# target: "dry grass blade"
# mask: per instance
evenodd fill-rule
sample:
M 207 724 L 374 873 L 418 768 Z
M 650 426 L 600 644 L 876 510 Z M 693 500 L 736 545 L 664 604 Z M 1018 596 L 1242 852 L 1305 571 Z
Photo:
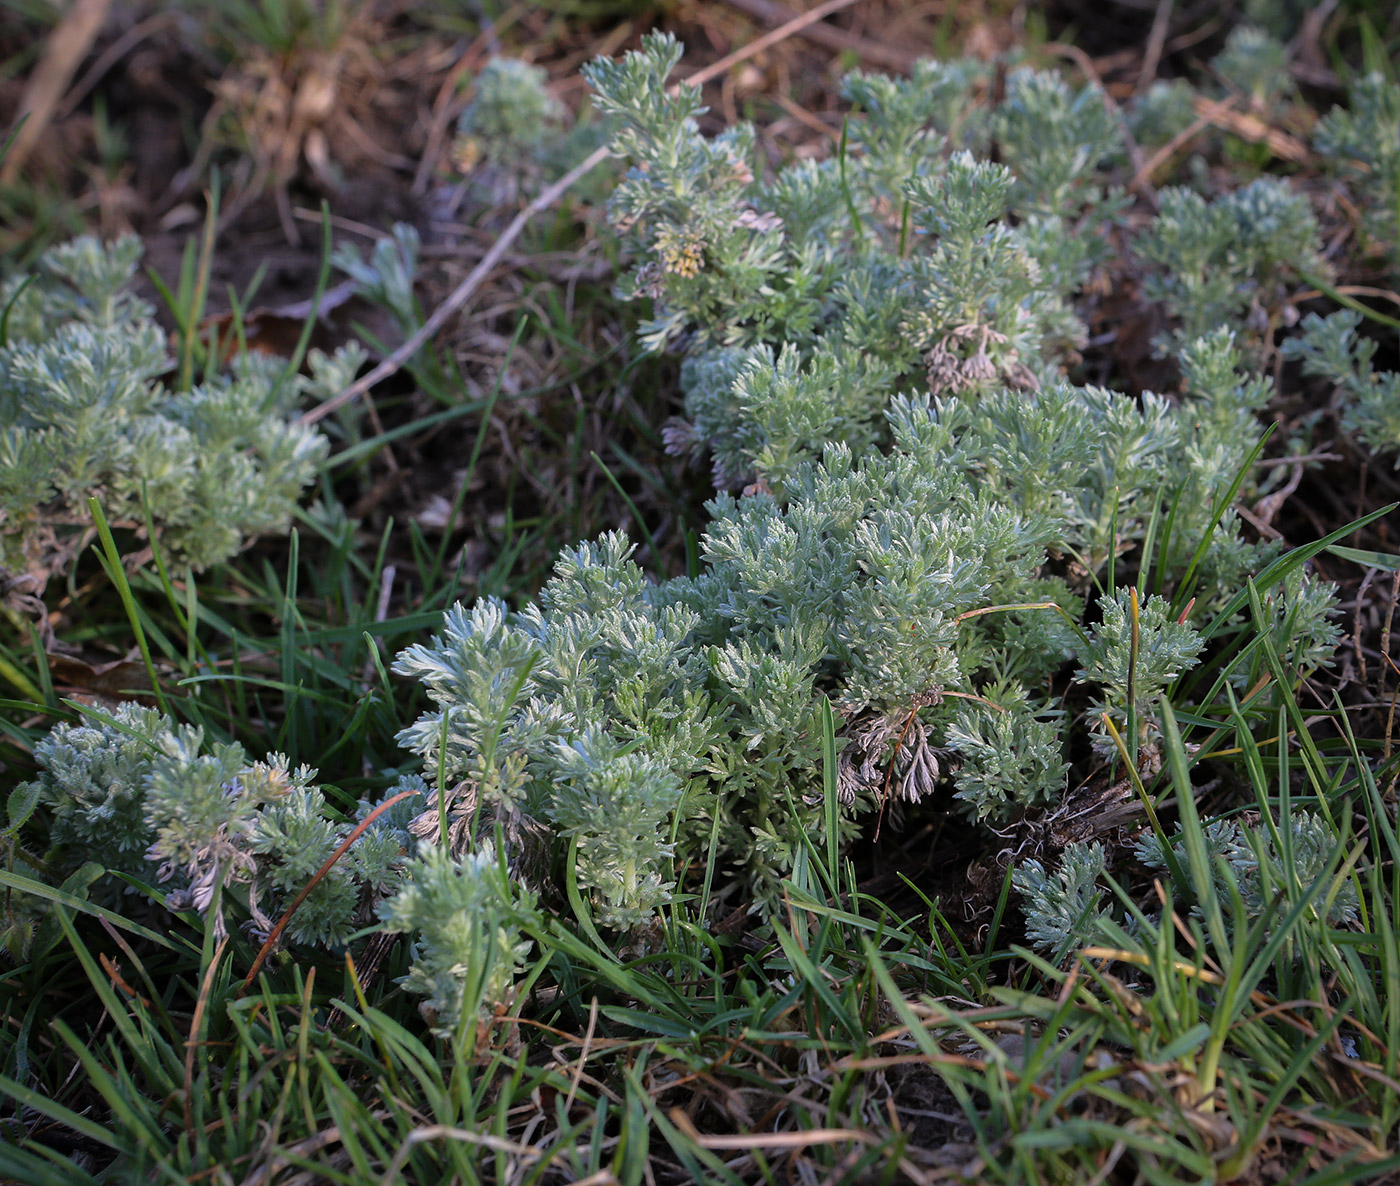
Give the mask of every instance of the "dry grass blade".
M 192 1131 L 194 1126 L 192 1103 L 194 1086 L 194 1063 L 196 1047 L 213 982 L 228 942 L 226 934 L 219 942 L 203 975 L 191 1019 L 188 1039 L 185 1044 L 184 1072 L 185 1078 L 185 1088 L 182 1102 L 186 1129 Z
M 0 183 L 11 184 L 48 129 L 56 108 L 79 65 L 90 49 L 105 21 L 111 0 L 75 0 L 65 16 L 51 32 L 42 57 L 30 77 L 19 111 L 21 119 L 26 117 L 0 167 Z
M 714 1150 L 745 1150 L 754 1148 L 775 1149 L 796 1149 L 818 1144 L 831 1144 L 850 1141 L 871 1144 L 880 1144 L 880 1139 L 860 1130 L 837 1128 L 816 1128 L 784 1133 L 752 1133 L 729 1135 L 706 1135 L 698 1132 L 681 1109 L 673 1109 L 670 1117 L 673 1123 L 703 1148 Z
M 853 53 L 872 64 L 908 74 L 917 59 L 917 55 L 833 27 L 813 24 L 802 27 L 800 33 L 806 39 L 834 51 Z M 725 0 L 730 6 L 768 24 L 780 24 L 784 27 L 793 20 L 793 13 L 784 5 L 771 0 Z
M 670 1111 L 669 1118 L 679 1131 L 701 1148 L 714 1151 L 745 1151 L 760 1149 L 794 1152 L 815 1145 L 830 1145 L 849 1142 L 874 1147 L 884 1146 L 886 1139 L 863 1130 L 842 1128 L 816 1128 L 784 1133 L 744 1133 L 732 1135 L 705 1135 L 700 1133 L 683 1110 L 677 1108 Z M 921 1184 L 935 1180 L 901 1157 L 897 1162 L 900 1171 L 911 1181 Z
M 329 1146 L 341 1142 L 341 1130 L 333 1126 L 322 1130 L 284 1150 L 281 1154 L 272 1156 L 267 1163 L 255 1170 L 244 1179 L 239 1186 L 261 1186 L 285 1169 Z M 377 1121 L 387 1118 L 390 1114 L 383 1109 L 369 1113 L 370 1118 Z
M 416 1129 L 410 1133 L 396 1154 L 382 1181 L 382 1186 L 389 1186 L 401 1180 L 400 1172 L 415 1146 L 424 1142 L 444 1139 L 464 1142 L 498 1152 L 536 1159 L 543 1155 L 544 1150 L 537 1146 L 520 1144 L 498 1136 L 445 1125 L 429 1125 Z

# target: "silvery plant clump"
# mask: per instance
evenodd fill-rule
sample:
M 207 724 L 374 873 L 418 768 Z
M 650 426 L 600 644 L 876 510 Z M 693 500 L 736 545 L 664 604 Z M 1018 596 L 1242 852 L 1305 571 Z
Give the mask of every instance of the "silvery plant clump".
M 1393 443 L 1394 382 L 1370 369 L 1371 349 L 1345 316 L 1293 325 L 1293 291 L 1326 273 L 1314 211 L 1283 179 L 1263 177 L 1233 192 L 1163 189 L 1155 213 L 1128 218 L 1123 127 L 1164 142 L 1189 118 L 1190 87 L 1155 88 L 1125 112 L 1051 72 L 1013 67 L 998 88 L 981 64 L 923 62 L 907 80 L 853 73 L 843 86 L 852 110 L 840 152 L 766 172 L 750 127 L 702 135 L 698 94 L 665 87 L 682 51 L 671 37 L 651 35 L 639 51 L 585 69 L 623 172 L 608 205 L 609 224 L 631 261 L 616 291 L 642 308 L 641 348 L 679 354 L 682 414 L 664 429 L 678 465 L 703 458 L 716 486 L 691 574 L 658 581 L 645 572 L 621 529 L 564 549 L 537 600 L 514 608 L 492 598 L 451 608 L 435 636 L 402 652 L 394 670 L 422 684 L 432 705 L 400 738 L 423 762 L 422 792 L 381 828 L 383 853 L 346 868 L 339 906 L 314 920 L 328 942 L 372 906 L 383 927 L 413 935 L 412 989 L 440 1033 L 454 1034 L 508 988 L 528 952 L 525 932 L 565 895 L 612 935 L 640 934 L 685 891 L 684 869 L 714 869 L 716 894 L 771 909 L 806 846 L 847 842 L 884 810 L 946 811 L 995 830 L 1055 809 L 1070 790 L 1071 738 L 1100 770 L 1125 754 L 1147 775 L 1161 765 L 1166 700 L 1201 711 L 1258 683 L 1256 707 L 1275 703 L 1250 661 L 1191 682 L 1215 641 L 1259 629 L 1297 675 L 1328 665 L 1338 638 L 1332 588 L 1298 568 L 1239 597 L 1281 550 L 1250 535 L 1233 509 L 1269 496 L 1284 473 L 1254 466 L 1274 383 L 1259 363 L 1281 329 L 1308 372 L 1335 385 L 1344 429 L 1369 449 Z M 51 759 L 42 795 L 76 847 L 94 809 L 129 819 L 136 838 L 126 853 L 197 883 L 214 853 L 229 877 L 274 897 L 287 835 L 341 836 L 305 773 L 254 774 L 242 756 L 204 750 L 170 724 L 152 724 L 156 756 L 111 782 L 122 794 L 64 790 Z M 1181 376 L 1171 391 L 1133 395 L 1070 381 L 1107 261 L 1127 249 L 1165 328 L 1152 345 Z M 1086 843 L 1055 864 L 1023 861 L 1015 884 L 1031 901 L 1030 938 L 1050 949 L 1095 935 L 1107 855 Z M 1394 87 L 1367 81 L 1352 109 L 1325 122 L 1338 171 L 1369 180 L 1383 164 L 1365 129 L 1384 126 Z M 1248 901 L 1265 897 L 1278 869 L 1274 833 L 1240 825 L 1210 833 Z M 211 807 L 197 828 L 162 799 L 166 768 L 198 753 Z M 1285 99 L 1249 61 L 1271 42 L 1234 37 L 1218 76 L 1267 103 Z M 483 80 L 469 130 L 480 139 L 507 132 L 489 102 L 539 79 L 502 68 Z M 1296 814 L 1290 850 L 1326 864 L 1315 820 Z M 1135 860 L 1159 868 L 1168 850 L 1145 842 Z M 834 777 L 823 736 L 835 726 Z
M 295 409 L 307 391 L 327 389 L 341 380 L 344 358 L 312 357 L 312 377 L 288 376 L 286 360 L 247 353 L 187 389 L 169 377 L 176 368 L 166 335 L 153 319 L 153 310 L 129 291 L 142 248 L 134 236 L 107 244 L 87 236 L 45 252 L 30 273 L 9 277 L 0 288 L 3 330 L 0 334 L 0 575 L 38 595 L 49 577 L 65 570 L 87 539 L 93 520 L 87 501 L 96 498 L 109 522 L 147 532 L 173 567 L 198 570 L 227 559 L 260 533 L 285 533 L 298 499 L 313 479 L 329 445 L 322 434 L 294 422 Z
M 656 582 L 644 575 L 621 531 L 566 550 L 538 600 L 514 611 L 494 600 L 452 609 L 439 636 L 400 655 L 397 670 L 424 683 L 434 707 L 402 736 L 457 798 L 455 810 L 544 836 L 577 877 L 599 923 L 622 931 L 644 924 L 678 892 L 677 871 L 718 851 L 718 867 L 770 906 L 806 841 L 824 842 L 822 719 L 829 704 L 837 726 L 838 841 L 891 802 L 934 804 L 994 827 L 1057 804 L 1067 791 L 1067 738 L 1078 727 L 1103 758 L 1124 738 L 1144 770 L 1160 761 L 1158 705 L 1203 656 L 1201 628 L 1278 550 L 1249 540 L 1230 505 L 1266 495 L 1274 479 L 1250 467 L 1273 381 L 1253 368 L 1293 281 L 1323 273 L 1317 223 L 1306 201 L 1275 178 L 1220 196 L 1168 190 L 1135 245 L 1170 330 L 1155 345 L 1180 367 L 1180 390 L 1134 397 L 1065 380 L 1086 333 L 1076 309 L 1124 232 L 1129 199 L 1113 179 L 1125 153 L 1120 122 L 1099 93 L 1038 70 L 1012 69 L 999 104 L 986 105 L 987 73 L 973 64 L 921 63 L 909 80 L 852 74 L 844 89 L 855 108 L 843 154 L 761 175 L 751 127 L 703 136 L 698 95 L 664 85 L 681 52 L 670 37 L 649 36 L 640 52 L 585 68 L 627 170 L 609 202 L 609 220 L 634 261 L 617 292 L 645 305 L 641 346 L 681 353 L 684 416 L 666 428 L 673 453 L 709 459 L 717 488 L 695 575 Z M 1337 637 L 1331 588 L 1299 573 L 1261 592 L 1278 650 L 1303 672 L 1329 662 Z M 1056 918 L 1065 920 L 1098 866 L 1075 857 Z

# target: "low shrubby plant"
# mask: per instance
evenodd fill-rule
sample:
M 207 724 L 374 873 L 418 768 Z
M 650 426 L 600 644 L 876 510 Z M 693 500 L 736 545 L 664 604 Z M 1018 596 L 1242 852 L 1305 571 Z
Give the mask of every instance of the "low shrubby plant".
M 552 92 L 545 69 L 518 59 L 499 56 L 490 58 L 470 81 L 471 98 L 458 117 L 448 155 L 455 171 L 464 177 L 451 199 L 454 207 L 466 196 L 472 205 L 494 208 L 532 194 L 579 163 L 608 136 L 608 123 L 586 108 L 575 117 Z M 574 192 L 586 205 L 600 205 L 614 176 L 608 170 L 599 170 L 592 177 L 583 179 Z
M 1319 227 L 1306 197 L 1293 192 L 1284 178 L 1264 177 L 1212 200 L 1186 187 L 1172 187 L 1159 193 L 1160 213 L 1138 246 L 1142 256 L 1158 266 L 1147 278 L 1145 294 L 1161 302 L 1176 326 L 1171 339 L 1182 345 L 1223 324 L 1240 331 L 1250 327 L 1260 338 L 1274 329 L 1300 278 L 1328 274 L 1319 252 Z
M 379 239 L 364 258 L 352 244 L 338 244 L 331 259 L 336 267 L 354 282 L 360 294 L 390 312 L 401 330 L 407 333 L 416 328 L 420 321 L 414 293 L 414 284 L 418 268 L 421 239 L 415 227 L 404 223 L 395 223 L 391 234 Z
M 838 155 L 759 176 L 751 127 L 702 136 L 698 95 L 664 88 L 681 47 L 654 34 L 639 52 L 586 69 L 618 154 L 632 162 L 608 204 L 613 228 L 634 262 L 618 294 L 650 305 L 639 335 L 644 349 L 680 354 L 684 415 L 665 430 L 674 455 L 709 459 L 717 489 L 687 575 L 650 580 L 621 529 L 563 550 L 538 599 L 514 611 L 493 597 L 450 608 L 437 637 L 401 652 L 394 670 L 422 683 L 432 707 L 400 735 L 425 766 L 414 818 L 381 825 L 374 876 L 349 861 L 294 939 L 340 943 L 373 902 L 384 927 L 418 936 L 407 987 L 422 995 L 436 1031 L 450 1036 L 506 991 L 526 952 L 525 923 L 566 900 L 583 927 L 644 943 L 651 923 L 691 896 L 773 910 L 811 851 L 836 852 L 886 809 L 954 812 L 977 825 L 1008 830 L 1055 808 L 1088 767 L 1151 779 L 1169 751 L 1170 702 L 1205 719 L 1247 692 L 1253 713 L 1279 708 L 1282 689 L 1258 678 L 1267 653 L 1297 678 L 1332 662 L 1335 592 L 1272 542 L 1251 540 L 1234 508 L 1277 490 L 1284 470 L 1255 468 L 1274 383 L 1257 368 L 1276 331 L 1291 324 L 1295 282 L 1326 273 L 1313 209 L 1284 179 L 1262 177 L 1228 193 L 1165 189 L 1155 218 L 1129 220 L 1121 123 L 1100 92 L 1038 69 L 1012 68 L 996 100 L 980 65 L 922 63 L 906 81 L 854 74 L 843 91 L 856 107 Z M 60 782 L 70 732 L 58 732 L 41 783 L 57 841 L 82 855 L 94 810 L 128 818 L 138 838 L 116 855 L 201 885 L 216 852 L 226 881 L 245 884 L 250 919 L 293 886 L 289 848 L 321 853 L 349 833 L 303 773 L 253 765 L 156 717 L 140 717 L 145 749 L 124 758 L 115 798 Z M 1071 379 L 1089 336 L 1079 310 L 1124 242 L 1144 268 L 1142 290 L 1169 328 L 1154 345 L 1181 377 L 1172 392 L 1131 395 Z M 1031 899 L 1030 938 L 1057 951 L 1097 933 L 1105 850 L 1070 846 L 1057 870 L 1026 860 L 1015 883 Z M 1292 350 L 1348 395 L 1348 429 L 1372 446 L 1385 442 L 1395 395 L 1346 320 L 1307 321 Z M 1211 838 L 1248 902 L 1267 898 L 1281 850 L 1332 859 L 1313 815 L 1297 813 L 1284 850 L 1271 826 L 1212 824 Z M 367 263 L 343 253 L 342 266 L 410 321 L 413 238 L 403 232 Z M 498 103 L 540 78 L 506 66 L 483 75 L 469 132 L 517 135 Z M 174 806 L 164 790 L 178 767 L 208 810 Z M 93 753 L 127 754 L 127 732 L 96 729 Z M 1176 861 L 1164 833 L 1137 854 L 1147 867 Z M 1250 91 L 1265 83 L 1235 62 L 1227 78 Z M 1152 99 L 1168 123 L 1176 91 Z M 1268 645 L 1231 647 L 1259 629 Z
M 558 137 L 564 114 L 561 104 L 547 91 L 545 70 L 516 59 L 496 57 L 487 62 L 474 80 L 475 94 L 458 119 L 454 156 L 459 167 L 468 168 L 478 159 L 518 169 L 521 156 L 539 155 Z
M 1340 427 L 1375 454 L 1396 454 L 1395 466 L 1400 467 L 1400 374 L 1393 372 L 1376 373 L 1370 365 L 1378 343 L 1358 333 L 1362 315 L 1347 308 L 1323 318 L 1311 313 L 1303 320 L 1302 335 L 1286 340 L 1282 348 L 1284 357 L 1301 361 L 1303 374 L 1327 379 L 1341 402 Z
M 96 498 L 109 522 L 146 534 L 174 568 L 200 570 L 235 555 L 253 536 L 287 531 L 294 508 L 328 451 L 324 436 L 294 422 L 293 410 L 304 395 L 340 381 L 338 361 L 314 354 L 309 379 L 289 373 L 285 359 L 241 353 L 226 370 L 211 368 L 201 383 L 189 386 L 169 377 L 175 366 L 166 335 L 153 319 L 153 310 L 129 290 L 142 251 L 139 240 L 128 236 L 108 245 L 88 236 L 45 252 L 32 273 L 10 277 L 0 290 L 0 576 L 38 594 L 52 575 L 66 571 L 89 538 L 93 519 L 87 502 Z
M 1353 188 L 1355 208 L 1360 212 L 1360 227 L 1366 236 L 1368 246 L 1386 253 L 1389 268 L 1400 267 L 1400 86 L 1374 70 L 1356 79 L 1349 88 L 1347 106 L 1335 108 L 1316 126 L 1313 143 L 1337 178 Z
M 1124 153 L 1117 124 L 1098 93 L 1031 69 L 1012 70 L 995 109 L 977 105 L 978 69 L 923 63 L 910 81 L 852 76 L 845 92 L 861 106 L 840 156 L 756 177 L 751 129 L 701 136 L 697 95 L 663 88 L 680 47 L 656 35 L 637 53 L 587 68 L 598 106 L 615 122 L 615 148 L 634 162 L 609 204 L 612 221 L 636 261 L 619 294 L 652 303 L 642 345 L 682 353 L 685 417 L 667 430 L 675 453 L 711 457 L 718 492 L 691 575 L 650 583 L 618 531 L 565 552 L 538 602 L 512 615 L 498 602 L 453 609 L 442 636 L 401 656 L 397 670 L 425 682 L 435 708 L 403 735 L 435 776 L 458 787 L 458 811 L 526 817 L 566 849 L 599 923 L 633 929 L 677 894 L 676 869 L 710 866 L 771 904 L 806 844 L 848 838 L 891 801 L 936 803 L 998 827 L 1054 805 L 1066 793 L 1070 731 L 1086 727 L 1102 759 L 1127 752 L 1145 776 L 1161 765 L 1160 706 L 1217 639 L 1252 629 L 1244 583 L 1270 569 L 1257 591 L 1274 650 L 1300 675 L 1329 663 L 1337 637 L 1333 592 L 1268 542 L 1250 543 L 1232 506 L 1267 494 L 1280 478 L 1252 468 L 1273 383 L 1254 368 L 1304 275 L 1325 275 L 1312 208 L 1282 180 L 1268 177 L 1215 197 L 1171 189 L 1134 243 L 1171 331 L 1156 343 L 1183 375 L 1178 393 L 1135 397 L 1066 381 L 1085 335 L 1074 304 L 1114 248 L 1128 200 L 1111 178 Z M 1064 937 L 1101 862 L 1072 849 L 1057 909 Z M 1254 685 L 1260 652 L 1249 648 L 1235 668 L 1190 684 L 1212 699 Z M 835 812 L 824 771 L 823 721 L 829 705 L 836 726 Z M 1244 878 L 1250 833 L 1235 831 L 1231 850 Z M 995 138 L 1001 163 L 978 158 Z
M 417 775 L 403 775 L 386 791 L 387 810 L 361 799 L 349 812 L 332 804 L 309 767 L 292 768 L 283 754 L 253 760 L 240 744 L 209 741 L 201 728 L 177 724 L 156 709 L 127 702 L 110 715 L 89 709 L 90 720 L 55 727 L 34 749 L 39 776 L 12 791 L 7 812 L 12 823 L 40 810 L 49 815 L 51 849 L 43 858 L 11 844 L 11 868 L 58 879 L 88 900 L 116 906 L 142 892 L 168 911 L 209 916 L 216 936 L 228 934 L 230 917 L 255 939 L 339 950 L 355 932 L 380 924 L 387 932 L 412 932 L 413 963 L 405 988 L 425 996 L 423 1011 L 446 1037 L 458 1033 L 466 999 L 488 1007 L 502 998 L 527 945 L 518 936 L 519 923 L 531 915 L 531 895 L 495 857 L 489 839 L 467 854 L 436 831 L 431 789 Z M 23 960 L 46 918 L 42 904 L 8 894 L 0 939 L 12 960 Z
M 1231 30 L 1220 53 L 1210 63 L 1210 71 L 1230 91 L 1245 98 L 1251 107 L 1258 111 L 1269 112 L 1281 100 L 1288 98 L 1296 91 L 1296 82 L 1288 69 L 1288 49 L 1284 43 L 1265 29 L 1253 24 L 1242 24 Z
M 166 909 L 205 912 L 217 902 L 216 931 L 224 932 L 223 913 L 233 901 L 254 932 L 266 937 L 279 915 L 373 808 L 363 801 L 349 818 L 332 809 L 309 767 L 292 768 L 282 754 L 254 760 L 239 743 L 208 742 L 201 728 L 177 724 L 156 709 L 125 702 L 111 716 L 93 711 L 90 721 L 56 726 L 35 748 L 39 777 L 17 788 L 30 810 L 38 807 L 51 814 L 53 850 L 45 863 L 64 874 L 80 861 L 97 861 L 104 872 L 122 875 L 130 886 L 163 887 L 158 896 Z M 411 777 L 392 790 L 414 792 L 374 821 L 327 872 L 293 914 L 285 933 L 291 942 L 336 947 L 373 917 L 376 903 L 401 880 L 408 847 L 407 822 L 422 810 L 423 783 Z M 123 885 L 108 878 L 91 889 L 91 896 L 116 901 Z M 19 955 L 29 935 L 11 928 L 11 954 Z
M 1215 891 L 1223 902 L 1238 893 L 1248 921 L 1277 906 L 1276 894 L 1285 902 L 1316 896 L 1326 925 L 1340 928 L 1357 920 L 1357 893 L 1349 881 L 1318 885 L 1319 878 L 1333 877 L 1338 849 L 1335 827 L 1316 813 L 1296 811 L 1283 826 L 1273 820 L 1249 825 L 1233 819 L 1217 819 L 1201 828 L 1206 856 L 1215 872 Z M 1062 957 L 1072 946 L 1114 940 L 1113 926 L 1131 922 L 1103 885 L 1109 857 L 1102 843 L 1072 842 L 1062 851 L 1056 864 L 1049 871 L 1039 860 L 1027 859 L 1013 872 L 1012 885 L 1022 899 L 1028 939 L 1036 946 Z M 1141 867 L 1166 878 L 1172 874 L 1163 842 L 1151 831 L 1143 835 L 1132 854 Z M 1178 871 L 1188 866 L 1186 842 L 1173 838 L 1172 849 Z

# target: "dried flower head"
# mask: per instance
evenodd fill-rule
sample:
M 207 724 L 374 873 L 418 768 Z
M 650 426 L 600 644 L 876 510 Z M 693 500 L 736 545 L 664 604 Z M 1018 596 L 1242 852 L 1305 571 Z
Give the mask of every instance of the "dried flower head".
M 654 248 L 660 258 L 663 271 L 686 278 L 693 278 L 699 274 L 705 259 L 705 237 L 698 231 L 667 226 L 657 232 L 654 243 Z

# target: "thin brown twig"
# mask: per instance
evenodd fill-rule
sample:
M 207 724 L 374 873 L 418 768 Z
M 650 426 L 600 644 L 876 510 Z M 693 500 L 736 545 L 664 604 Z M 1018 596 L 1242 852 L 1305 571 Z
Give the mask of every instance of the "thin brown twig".
M 220 940 L 204 973 L 190 1023 L 189 1037 L 185 1044 L 183 1112 L 187 1131 L 194 1131 L 193 1112 L 192 1108 L 195 1052 L 197 1046 L 196 1035 L 200 1029 L 212 987 L 212 983 L 228 941 L 228 936 L 224 935 Z
M 610 148 L 604 144 L 534 199 L 520 212 L 474 269 L 415 332 L 372 370 L 337 394 L 302 414 L 298 423 L 312 424 L 351 402 L 397 371 L 464 306 L 499 262 L 534 215 L 549 207 L 579 180 L 610 155 Z
M 311 425 L 366 393 L 375 385 L 396 372 L 464 306 L 507 252 L 532 218 L 552 205 L 577 182 L 611 154 L 610 146 L 603 145 L 531 201 L 514 219 L 474 269 L 443 302 L 421 327 L 371 371 L 334 396 L 302 414 L 298 423 Z M 698 86 L 812 23 L 853 4 L 856 0 L 828 0 L 823 4 L 683 80 L 686 85 Z M 680 83 L 669 89 L 674 95 Z
M 784 94 L 776 93 L 773 98 L 781 108 L 799 123 L 829 139 L 839 139 L 839 129 L 822 122 L 818 116 L 807 110 Z
M 1203 131 L 1212 126 L 1223 113 L 1232 107 L 1237 100 L 1232 96 L 1218 102 L 1209 102 L 1209 110 L 1200 110 L 1196 120 L 1161 146 L 1136 170 L 1128 188 L 1136 189 L 1143 184 L 1151 184 L 1151 177 L 1158 167 Z
M 1321 0 L 1323 2 L 1312 5 L 1295 36 L 1287 48 L 1291 72 L 1300 64 L 1310 71 L 1325 69 L 1321 41 L 1326 23 L 1338 6 L 1339 0 Z M 1315 81 L 1311 78 L 1304 81 Z
M 1192 104 L 1197 113 L 1223 131 L 1252 143 L 1263 144 L 1277 157 L 1297 163 L 1307 162 L 1311 156 L 1307 145 L 1292 135 L 1251 113 L 1238 110 L 1226 103 L 1218 103 L 1204 97 L 1197 97 Z
M 27 82 L 19 109 L 19 118 L 23 119 L 0 166 L 0 183 L 12 183 L 47 132 L 56 114 L 57 107 L 72 77 L 92 46 L 106 18 L 111 0 L 75 0 L 49 34 L 45 48 Z
M 175 22 L 177 15 L 166 10 L 136 24 L 108 47 L 70 90 L 54 113 L 54 120 L 62 120 L 72 113 L 86 96 L 112 67 L 122 60 L 142 41 Z
M 1140 95 L 1154 79 L 1160 63 L 1169 29 L 1174 0 L 1159 0 L 1134 91 Z
M 442 83 L 434 102 L 433 117 L 427 141 L 411 187 L 412 194 L 422 194 L 440 155 L 447 124 L 451 117 L 453 95 L 463 75 L 475 65 L 483 53 L 489 50 L 491 41 L 520 15 L 524 5 L 517 4 L 508 9 L 500 18 L 487 22 L 486 26 L 463 52 Z
M 335 864 L 376 819 L 396 803 L 419 792 L 408 789 L 377 805 L 343 841 L 298 894 L 263 943 L 244 981 L 240 993 L 248 989 L 295 912 Z
M 907 52 L 835 27 L 817 25 L 801 29 L 801 35 L 806 39 L 838 52 L 848 52 L 876 65 L 908 73 L 919 55 Z M 786 6 L 770 0 L 724 0 L 728 5 L 766 23 L 776 24 L 789 19 L 793 15 Z

